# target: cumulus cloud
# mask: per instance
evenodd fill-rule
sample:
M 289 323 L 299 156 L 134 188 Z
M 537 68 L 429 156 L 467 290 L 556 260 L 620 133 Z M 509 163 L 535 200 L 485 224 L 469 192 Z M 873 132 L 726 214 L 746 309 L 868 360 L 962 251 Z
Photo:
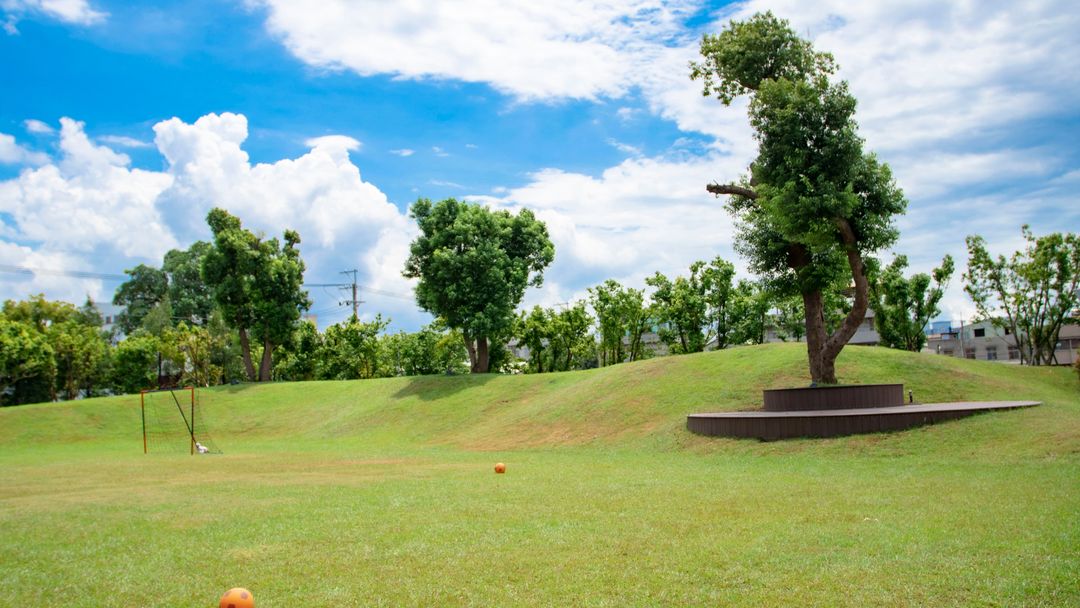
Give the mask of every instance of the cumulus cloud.
M 16 142 L 15 137 L 11 135 L 0 133 L 0 164 L 39 165 L 48 162 L 48 156 L 44 154 L 30 150 Z
M 393 154 L 403 157 L 407 157 L 412 156 L 415 152 L 415 150 L 406 148 L 404 149 L 397 149 L 389 151 Z
M 516 211 L 526 206 L 545 222 L 556 249 L 556 259 L 546 274 L 545 291 L 529 296 L 549 304 L 581 297 L 585 288 L 611 277 L 641 288 L 644 278 L 657 270 L 669 275 L 684 274 L 694 260 L 710 260 L 718 254 L 735 261 L 732 245 L 733 225 L 721 202 L 705 192 L 704 187 L 719 172 L 740 170 L 731 156 L 715 154 L 688 159 L 633 158 L 607 170 L 597 177 L 549 168 L 533 174 L 528 184 L 508 190 L 498 197 L 478 195 L 465 198 Z
M 108 273 L 141 261 L 158 264 L 166 250 L 209 237 L 204 218 L 211 207 L 220 206 L 239 216 L 249 228 L 274 237 L 287 228 L 296 229 L 304 239 L 300 247 L 310 267 L 337 279 L 338 266 L 363 268 L 361 280 L 388 292 L 408 294 L 412 287 L 400 274 L 415 227 L 377 187 L 363 180 L 358 167 L 349 160 L 348 151 L 358 149 L 360 142 L 342 134 L 312 138 L 307 142 L 311 149 L 299 158 L 252 164 L 242 146 L 248 135 L 247 118 L 240 114 L 208 114 L 189 124 L 175 117 L 154 125 L 155 145 L 168 164 L 163 172 L 132 169 L 128 156 L 89 140 L 82 123 L 66 118 L 61 120 L 60 155 L 47 164 L 0 183 L 0 211 L 12 217 L 2 242 L 13 260 L 27 249 L 15 243 L 33 243 L 38 254 L 68 256 L 51 265 L 19 257 L 18 264 L 36 267 L 91 267 Z M 409 302 L 398 300 L 390 314 L 400 320 L 420 317 Z M 4 285 L 2 296 L 25 297 L 19 285 Z

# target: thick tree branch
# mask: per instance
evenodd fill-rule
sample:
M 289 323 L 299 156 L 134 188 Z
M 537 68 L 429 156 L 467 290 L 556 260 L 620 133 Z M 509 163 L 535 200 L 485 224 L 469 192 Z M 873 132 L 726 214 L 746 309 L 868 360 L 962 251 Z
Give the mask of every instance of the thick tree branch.
M 741 196 L 753 200 L 757 199 L 759 195 L 755 191 L 748 188 L 730 184 L 725 185 L 713 183 L 706 186 L 707 191 L 717 196 L 724 194 Z
M 855 287 L 853 307 L 840 326 L 829 338 L 823 347 L 824 356 L 835 358 L 843 347 L 856 332 L 864 319 L 868 305 L 869 284 L 865 275 L 865 270 L 854 232 L 849 222 L 843 218 L 834 219 L 845 247 L 848 261 Z

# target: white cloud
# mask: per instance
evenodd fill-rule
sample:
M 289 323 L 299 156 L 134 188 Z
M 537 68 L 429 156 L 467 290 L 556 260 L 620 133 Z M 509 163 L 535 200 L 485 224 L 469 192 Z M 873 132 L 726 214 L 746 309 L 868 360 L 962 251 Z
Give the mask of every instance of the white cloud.
M 152 143 L 127 136 L 113 135 L 105 135 L 97 138 L 101 142 L 117 146 L 129 148 L 147 148 L 154 147 Z
M 39 165 L 48 162 L 48 156 L 41 153 L 32 151 L 18 144 L 13 136 L 8 134 L 0 133 L 0 164 Z
M 306 139 L 305 144 L 310 148 L 321 148 L 330 152 L 335 150 L 344 152 L 353 151 L 358 151 L 361 147 L 361 142 L 352 137 L 341 135 L 329 135 Z
M 28 119 L 23 122 L 27 132 L 38 134 L 54 134 L 56 130 L 46 123 L 42 121 L 34 119 Z
M 0 183 L 0 210 L 12 216 L 20 240 L 39 242 L 42 250 L 89 252 L 102 246 L 130 257 L 158 258 L 177 243 L 168 228 L 162 223 L 155 207 L 156 198 L 172 181 L 171 176 L 156 172 L 128 168 L 128 157 L 92 143 L 84 133 L 82 123 L 64 117 L 60 135 L 60 157 L 57 162 L 21 173 L 18 178 Z
M 133 259 L 158 264 L 166 250 L 210 237 L 204 219 L 210 208 L 220 205 L 239 217 L 248 228 L 278 237 L 285 228 L 296 229 L 303 238 L 301 249 L 309 268 L 308 281 L 337 280 L 337 271 L 348 266 L 365 269 L 360 281 L 396 293 L 409 293 L 411 286 L 400 275 L 415 228 L 410 220 L 375 186 L 364 181 L 347 154 L 360 143 L 344 135 L 309 139 L 310 150 L 299 158 L 252 164 L 242 146 L 248 135 L 247 119 L 241 114 L 208 114 L 190 124 L 175 118 L 154 125 L 155 144 L 168 163 L 164 172 L 129 168 L 129 157 L 89 141 L 80 122 L 62 118 L 60 157 L 39 169 L 25 171 L 16 178 L 0 182 L 0 211 L 12 215 L 2 241 L 12 259 L 27 248 L 10 241 L 32 243 L 36 254 L 67 256 L 53 263 L 18 261 L 30 267 L 89 268 L 108 273 L 134 264 Z M 383 310 L 401 322 L 420 321 L 423 316 L 409 302 L 398 299 Z M 25 284 L 4 284 L 0 289 L 2 297 L 26 297 Z
M 619 151 L 630 156 L 640 156 L 643 150 L 639 147 L 624 143 L 612 138 L 608 138 L 607 143 Z
M 699 158 L 670 160 L 651 158 L 629 159 L 596 177 L 549 168 L 532 175 L 530 184 L 510 189 L 498 197 L 480 195 L 465 197 L 499 208 L 518 209 L 526 206 L 545 222 L 556 249 L 555 261 L 546 273 L 544 298 L 561 302 L 580 296 L 583 289 L 611 277 L 640 288 L 645 277 L 658 270 L 669 275 L 684 274 L 692 262 L 721 255 L 732 261 L 738 261 L 731 247 L 734 226 L 722 203 L 705 192 L 705 185 L 719 172 L 739 170 L 734 158 L 716 153 Z M 530 302 L 538 297 L 533 293 Z
M 407 157 L 412 156 L 416 150 L 404 148 L 406 149 L 398 149 L 389 151 L 393 154 L 403 157 Z
M 446 157 L 450 154 L 442 148 L 438 146 L 433 146 L 432 151 L 436 156 L 441 157 Z
M 586 2 L 567 0 L 527 3 L 475 0 L 471 2 L 439 3 L 326 0 L 315 12 L 305 3 L 293 0 L 254 0 L 250 3 L 268 8 L 267 27 L 292 53 L 309 64 L 330 69 L 348 69 L 364 75 L 385 73 L 412 79 L 428 78 L 483 82 L 520 99 L 619 97 L 633 86 L 639 62 L 625 60 L 642 54 L 643 40 L 661 39 L 678 30 L 679 21 L 696 2 L 683 1 L 633 0 L 617 3 Z
M 67 23 L 82 25 L 92 25 L 104 21 L 109 14 L 93 9 L 86 0 L 0 0 L 0 8 L 13 17 L 26 13 L 40 13 Z M 15 24 L 9 20 L 12 30 Z

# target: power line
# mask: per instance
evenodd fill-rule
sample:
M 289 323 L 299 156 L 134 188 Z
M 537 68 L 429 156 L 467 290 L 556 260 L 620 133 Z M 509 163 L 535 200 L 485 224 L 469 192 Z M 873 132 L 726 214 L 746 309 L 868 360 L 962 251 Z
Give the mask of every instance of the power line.
M 42 275 L 63 276 L 77 278 L 83 278 L 116 281 L 125 281 L 129 279 L 129 275 L 124 275 L 73 270 L 49 269 L 0 264 L 0 272 L 29 275 Z
M 42 268 L 14 265 L 0 264 L 0 272 L 13 274 L 61 276 L 74 278 L 95 279 L 107 281 L 127 281 L 132 277 L 126 274 L 104 273 L 86 271 L 49 268 Z M 354 275 L 354 281 L 349 283 L 303 283 L 302 288 L 351 288 L 355 285 L 356 289 L 362 289 L 364 292 L 382 296 L 414 301 L 414 295 L 383 290 L 356 283 L 356 270 L 344 271 Z

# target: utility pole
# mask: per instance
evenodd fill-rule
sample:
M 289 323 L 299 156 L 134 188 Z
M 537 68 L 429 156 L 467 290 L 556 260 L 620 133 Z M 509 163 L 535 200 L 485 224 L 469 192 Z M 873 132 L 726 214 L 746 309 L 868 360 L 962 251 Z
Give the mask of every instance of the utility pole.
M 352 274 L 352 281 L 351 286 L 352 294 L 352 298 L 341 303 L 344 304 L 351 304 L 352 308 L 352 317 L 354 321 L 358 319 L 358 305 L 364 302 L 358 299 L 357 282 L 357 269 L 341 271 L 341 274 Z M 344 285 L 341 289 L 346 289 L 350 285 Z

